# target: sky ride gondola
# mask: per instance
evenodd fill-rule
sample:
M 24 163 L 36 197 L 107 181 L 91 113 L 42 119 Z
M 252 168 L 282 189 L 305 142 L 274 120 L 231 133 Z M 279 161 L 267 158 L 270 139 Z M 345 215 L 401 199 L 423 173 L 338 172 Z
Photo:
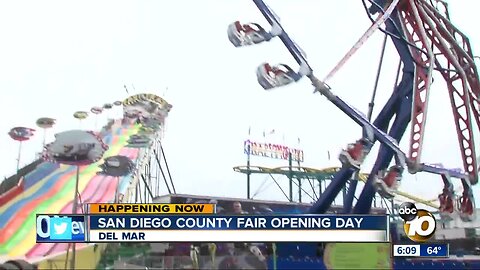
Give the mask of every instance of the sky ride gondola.
M 30 140 L 34 135 L 35 129 L 30 128 L 26 127 L 15 127 L 10 130 L 8 134 L 11 138 L 19 143 L 19 147 L 18 151 L 17 162 L 16 170 L 18 171 L 20 168 L 20 162 L 21 158 L 22 146 L 23 142 L 26 141 Z
M 49 129 L 53 127 L 56 123 L 56 119 L 51 118 L 47 117 L 43 117 L 38 119 L 37 118 L 36 124 L 38 127 L 43 129 L 43 140 L 42 147 L 45 147 L 46 141 L 46 135 L 47 129 Z

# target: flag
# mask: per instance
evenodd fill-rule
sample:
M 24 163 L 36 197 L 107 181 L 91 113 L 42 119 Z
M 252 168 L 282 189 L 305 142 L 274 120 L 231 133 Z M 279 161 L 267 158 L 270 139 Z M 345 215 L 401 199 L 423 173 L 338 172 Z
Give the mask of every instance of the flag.
M 251 127 L 249 127 L 248 132 L 248 136 L 252 135 L 251 134 Z
M 327 151 L 328 159 L 329 161 L 331 159 L 330 152 L 331 151 Z
M 299 145 L 301 141 L 299 137 L 297 139 L 298 143 Z
M 264 130 L 263 132 L 263 136 L 265 139 L 266 135 L 266 132 Z
M 275 129 L 272 129 L 269 133 L 269 135 L 271 135 L 275 133 Z

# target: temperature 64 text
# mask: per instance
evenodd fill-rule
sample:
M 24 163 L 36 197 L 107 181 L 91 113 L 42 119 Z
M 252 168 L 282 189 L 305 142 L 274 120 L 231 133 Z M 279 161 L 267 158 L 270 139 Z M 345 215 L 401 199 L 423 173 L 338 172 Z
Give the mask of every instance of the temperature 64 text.
M 448 257 L 449 255 L 449 248 L 448 244 L 420 244 L 420 257 Z

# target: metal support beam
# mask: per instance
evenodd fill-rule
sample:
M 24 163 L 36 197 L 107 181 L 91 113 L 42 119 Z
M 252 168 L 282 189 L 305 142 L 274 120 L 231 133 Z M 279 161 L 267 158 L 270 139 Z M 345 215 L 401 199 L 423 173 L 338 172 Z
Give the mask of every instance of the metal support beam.
M 297 179 L 298 181 L 298 193 L 299 199 L 298 199 L 301 204 L 302 200 L 302 179 Z
M 288 163 L 289 171 L 288 175 L 289 183 L 289 198 L 290 202 L 293 202 L 293 181 L 292 164 L 292 155 L 293 154 L 289 153 L 288 158 Z

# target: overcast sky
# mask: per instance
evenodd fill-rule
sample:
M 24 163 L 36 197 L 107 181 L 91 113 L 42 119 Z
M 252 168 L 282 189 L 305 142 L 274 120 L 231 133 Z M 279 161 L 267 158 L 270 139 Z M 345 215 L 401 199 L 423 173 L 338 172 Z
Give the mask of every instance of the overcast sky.
M 164 147 L 178 192 L 187 193 L 244 197 L 246 188 L 245 176 L 234 173 L 231 167 L 247 163 L 242 147 L 251 125 L 253 138 L 262 139 L 263 130 L 277 130 L 266 140 L 303 148 L 305 152 L 305 166 L 317 168 L 339 165 L 337 156 L 341 148 L 359 138 L 362 129 L 323 97 L 314 94 L 308 80 L 270 92 L 264 91 L 256 82 L 255 69 L 262 62 L 285 63 L 298 67 L 279 40 L 249 48 L 234 48 L 227 39 L 226 30 L 228 24 L 236 20 L 266 23 L 252 2 L 239 0 L 103 1 L 3 1 L 0 10 L 0 87 L 3 96 L 0 100 L 0 111 L 3 116 L 0 126 L 0 145 L 2 149 L 0 175 L 10 176 L 15 170 L 18 145 L 6 135 L 13 126 L 35 127 L 35 120 L 40 117 L 58 118 L 58 124 L 47 132 L 50 141 L 55 133 L 79 127 L 79 122 L 71 116 L 77 110 L 84 110 L 128 97 L 122 85 L 127 84 L 131 93 L 149 92 L 164 96 L 173 106 L 167 125 Z M 346 1 L 283 0 L 268 3 L 280 17 L 285 28 L 306 53 L 318 77 L 326 75 L 370 25 L 360 1 Z M 431 97 L 423 160 L 432 163 L 441 162 L 450 167 L 458 167 L 462 164 L 447 92 L 441 77 L 437 74 Z M 374 82 L 383 36 L 378 31 L 330 82 L 334 92 L 366 113 Z M 480 51 L 478 0 L 457 0 L 450 3 L 451 20 L 469 37 L 475 53 Z M 398 61 L 397 54 L 389 40 L 374 112 L 374 117 L 391 94 Z M 401 189 L 429 199 L 436 197 L 442 187 L 440 177 L 426 174 L 405 177 Z M 41 148 L 43 131 L 38 131 L 34 138 L 23 145 L 21 164 L 29 163 Z M 272 184 L 257 197 L 283 200 L 283 195 Z M 92 129 L 105 123 L 106 113 L 96 119 L 92 117 L 82 124 L 82 128 Z M 288 165 L 286 162 L 254 158 L 252 164 L 273 167 Z M 253 191 L 269 177 L 253 176 Z M 368 172 L 377 153 L 371 155 L 362 169 Z M 119 109 L 108 112 L 109 116 L 120 116 Z M 408 138 L 401 145 L 407 151 Z M 283 177 L 282 185 L 287 186 L 287 181 Z M 301 138 L 301 145 L 297 146 L 297 138 Z M 328 150 L 333 158 L 328 160 Z

